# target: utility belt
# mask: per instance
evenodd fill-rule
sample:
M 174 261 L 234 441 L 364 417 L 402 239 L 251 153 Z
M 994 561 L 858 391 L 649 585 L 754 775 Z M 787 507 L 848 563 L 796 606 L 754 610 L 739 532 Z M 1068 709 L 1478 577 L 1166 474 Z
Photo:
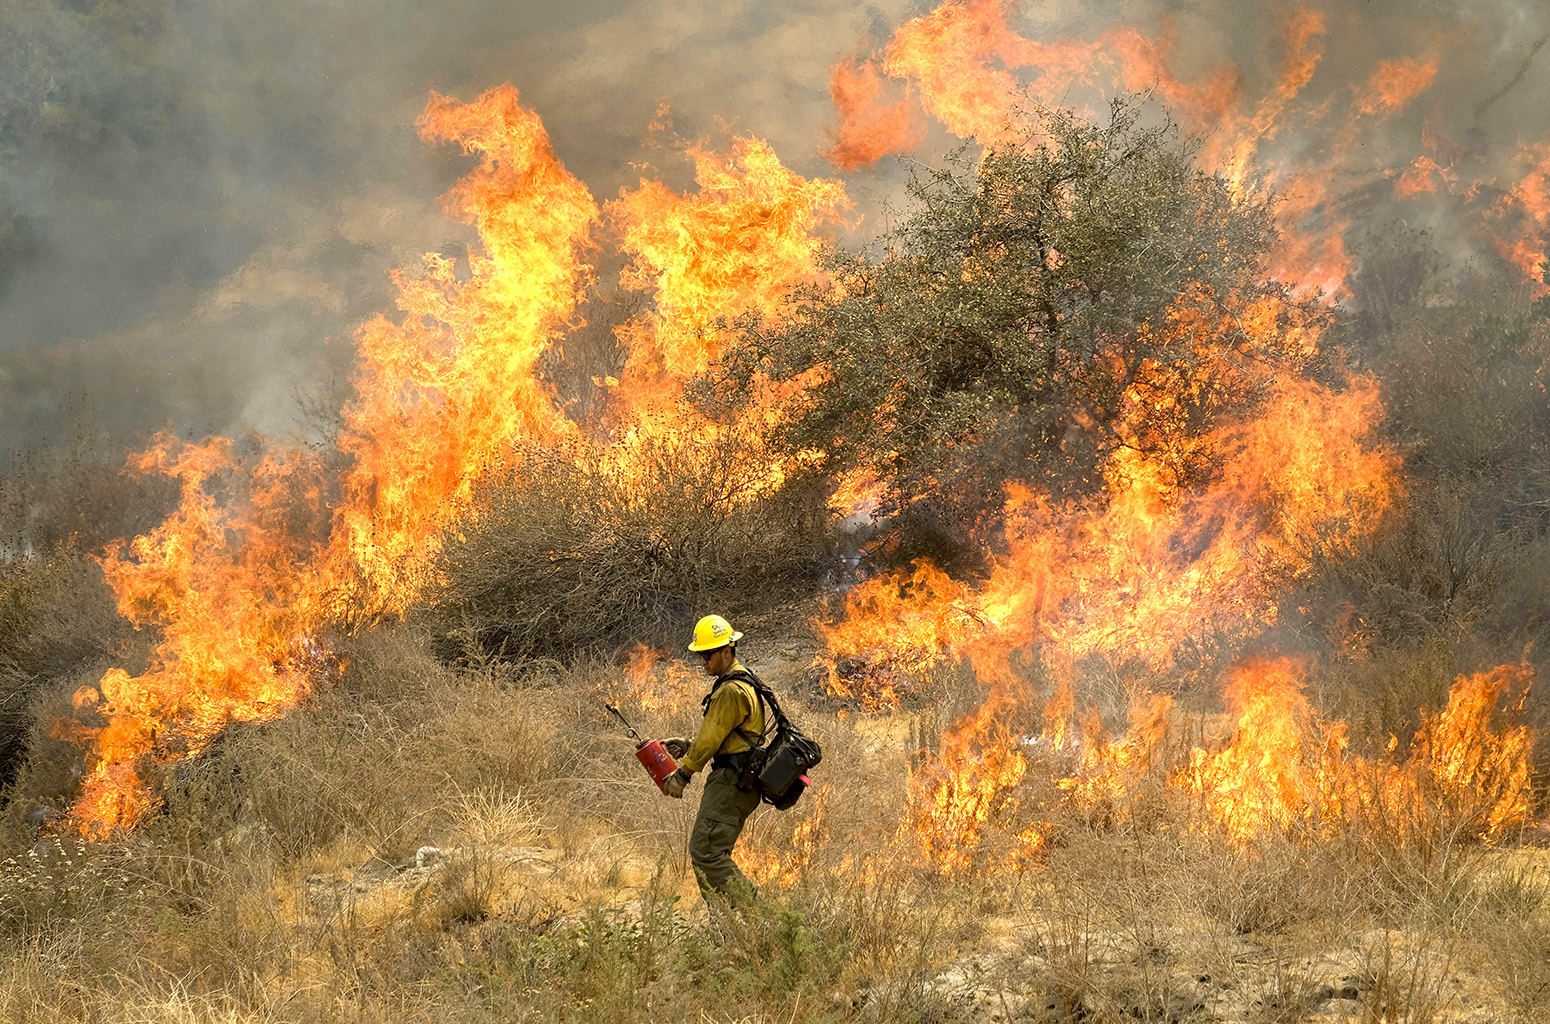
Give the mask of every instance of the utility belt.
M 764 750 L 756 747 L 748 750 L 735 753 L 715 755 L 712 760 L 712 768 L 730 768 L 738 774 L 737 787 L 742 792 L 756 792 L 758 788 L 758 775 L 763 763 Z
M 713 755 L 710 766 L 714 769 L 729 768 L 741 772 L 747 763 L 751 750 L 746 750 L 739 752 Z

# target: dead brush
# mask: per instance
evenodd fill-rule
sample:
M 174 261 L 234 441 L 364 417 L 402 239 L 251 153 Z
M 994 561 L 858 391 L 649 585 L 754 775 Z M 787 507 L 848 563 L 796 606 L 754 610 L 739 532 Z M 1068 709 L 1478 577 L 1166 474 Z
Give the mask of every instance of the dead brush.
M 478 923 L 498 914 L 511 868 L 497 850 L 483 847 L 453 849 L 446 854 L 432 880 L 415 892 L 412 911 L 432 927 L 443 929 L 454 925 Z
M 1200 909 L 1238 935 L 1273 934 L 1302 923 L 1337 918 L 1349 912 L 1359 880 L 1316 844 L 1285 835 L 1265 834 L 1245 846 L 1212 836 L 1185 837 L 1173 868 L 1174 878 Z
M 1494 979 L 1507 1005 L 1528 1020 L 1540 1019 L 1550 1008 L 1550 873 L 1537 863 L 1524 861 L 1512 853 L 1500 854 L 1476 879 L 1474 893 L 1461 924 L 1464 933 L 1491 952 L 1482 959 L 1488 975 Z
M 143 886 L 124 858 L 109 851 L 99 851 L 78 838 L 52 837 L 35 843 L 0 862 L 0 925 L 17 940 L 119 919 L 115 903 L 127 896 L 132 897 Z
M 1311 973 L 1307 965 L 1294 962 L 1279 962 L 1274 965 L 1270 983 L 1251 1004 L 1249 1018 L 1255 1024 L 1303 1024 L 1320 1005 L 1321 992 L 1317 977 Z
M 816 489 L 769 487 L 770 455 L 757 437 L 726 431 L 709 440 L 684 431 L 643 435 L 617 450 L 586 442 L 526 453 L 491 479 L 480 498 L 478 512 L 443 537 L 442 588 L 426 618 L 449 658 L 471 647 L 511 657 L 609 652 L 645 637 L 676 635 L 706 607 L 719 607 L 730 615 L 766 609 L 805 594 L 825 563 L 831 517 Z
M 427 684 L 421 694 L 419 722 L 405 722 L 403 743 L 411 768 L 427 781 L 441 778 L 461 795 L 530 791 L 564 772 L 557 755 L 560 726 L 553 716 L 549 698 L 557 697 L 547 666 L 507 666 L 483 664 L 442 674 Z
M 1025 933 L 1023 953 L 1033 963 L 1040 978 L 1045 1012 L 1055 1020 L 1079 1019 L 1091 1012 L 1106 986 L 1104 971 L 1106 956 L 1101 926 L 1096 919 L 1097 907 L 1088 893 L 1068 891 L 1063 885 L 1047 897 L 1052 905 L 1042 910 L 1037 921 Z
M 296 862 L 327 848 L 361 846 L 383 862 L 400 860 L 425 843 L 445 824 L 447 806 L 460 807 L 466 820 L 493 823 L 504 814 L 514 828 L 527 814 L 525 791 L 550 779 L 556 770 L 544 704 L 500 668 L 448 669 L 425 657 L 412 634 L 385 629 L 351 642 L 352 662 L 337 690 L 316 695 L 304 709 L 277 721 L 233 733 L 215 762 L 189 777 L 176 796 L 188 805 L 188 816 L 244 836 L 245 843 L 269 843 L 285 858 Z M 506 814 L 509 792 L 524 793 L 516 814 Z M 225 790 L 204 792 L 224 778 Z M 473 801 L 490 798 L 483 812 Z
M 436 850 L 437 858 L 432 879 L 414 893 L 413 912 L 436 928 L 480 922 L 497 915 L 510 896 L 513 847 L 531 843 L 552 828 L 542 823 L 518 795 L 508 797 L 501 786 L 491 790 L 455 793 L 449 802 L 448 813 L 451 819 L 451 849 Z
M 508 797 L 504 787 L 498 785 L 492 789 L 472 792 L 458 791 L 453 798 L 449 810 L 452 817 L 455 842 L 481 848 L 507 847 L 530 843 L 552 828 L 541 821 L 529 805 L 523 801 L 520 793 Z
M 1345 863 L 1354 876 L 1363 879 L 1362 896 L 1367 909 L 1394 917 L 1412 912 L 1417 905 L 1447 912 L 1468 894 L 1474 878 L 1490 854 L 1492 844 L 1482 839 L 1494 801 L 1490 793 L 1494 780 L 1487 769 L 1470 793 L 1442 792 L 1428 776 L 1421 773 L 1416 791 L 1401 798 L 1374 796 L 1347 803 L 1347 817 L 1322 838 L 1322 847 Z
M 1434 945 L 1438 937 L 1429 930 L 1406 932 L 1398 942 L 1391 932 L 1384 932 L 1381 940 L 1366 947 L 1361 978 L 1361 1024 L 1432 1024 L 1444 1020 L 1454 1001 L 1446 994 L 1447 979 L 1454 960 L 1453 952 L 1445 946 Z
M 390 742 L 396 731 L 392 716 L 386 708 L 339 694 L 326 694 L 314 701 L 307 714 L 295 714 L 246 733 L 232 744 L 231 756 L 236 759 L 242 814 L 287 860 L 300 860 L 312 852 L 343 842 L 365 842 L 376 848 L 389 845 L 414 813 L 411 809 L 423 784 L 407 767 L 398 747 Z
M 88 1021 L 121 1024 L 169 1020 L 224 1022 L 230 1020 L 280 1021 L 269 982 L 292 958 L 293 933 L 281 928 L 263 906 L 271 890 L 242 875 L 243 861 L 196 863 L 196 857 L 137 838 L 62 851 L 55 867 L 62 872 L 53 888 L 75 892 L 46 927 L 16 939 L 0 960 L 0 1019 L 51 1024 L 81 1024 Z M 262 857 L 256 875 L 264 876 Z M 155 823 L 165 832 L 165 820 Z
M 1544 1019 L 1544 1015 L 1550 1011 L 1550 923 L 1538 918 L 1532 922 L 1508 922 L 1492 930 L 1488 943 L 1491 953 L 1487 961 L 1490 974 L 1494 977 L 1507 1004 L 1527 1021 Z
M 1042 865 L 1030 870 L 1026 887 L 1015 904 L 1022 961 L 1028 965 L 1043 1018 L 1053 1021 L 1086 1019 L 1106 1021 L 1134 1020 L 1164 1022 L 1190 1019 L 1205 1007 L 1199 959 L 1201 948 L 1209 945 L 1214 925 L 1198 911 L 1198 895 L 1184 885 L 1179 873 L 1178 835 L 1170 833 L 1072 831 L 1066 845 L 1051 850 Z
M 884 849 L 864 863 L 811 872 L 795 885 L 766 893 L 756 905 L 736 912 L 710 911 L 711 930 L 722 937 L 716 946 L 704 945 L 693 935 L 694 952 L 686 957 L 684 982 L 747 991 L 769 1019 L 862 1019 L 873 1020 L 930 1019 L 941 998 L 929 985 L 949 963 L 954 952 L 974 943 L 980 923 L 962 887 L 944 886 L 923 878 L 908 864 Z

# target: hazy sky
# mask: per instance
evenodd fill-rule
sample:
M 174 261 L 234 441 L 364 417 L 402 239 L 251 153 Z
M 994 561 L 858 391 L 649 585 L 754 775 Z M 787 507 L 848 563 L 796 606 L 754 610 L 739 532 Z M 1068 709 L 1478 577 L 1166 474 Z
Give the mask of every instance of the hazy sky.
M 387 273 L 432 249 L 460 250 L 468 229 L 445 221 L 438 198 L 467 162 L 455 149 L 421 144 L 412 125 L 433 89 L 467 99 L 509 81 L 544 119 L 561 158 L 604 202 L 640 177 L 640 160 L 681 185 L 684 168 L 670 147 L 643 147 L 648 125 L 665 102 L 679 138 L 749 133 L 769 140 L 787 164 L 807 175 L 839 175 L 818 154 L 835 119 L 828 95 L 829 70 L 839 58 L 883 45 L 897 25 L 934 5 L 907 0 L 860 4 L 830 0 L 727 0 L 401 3 L 334 0 L 0 0 L 0 433 L 7 449 L 32 442 L 70 404 L 125 435 L 170 423 L 185 433 L 294 430 L 296 388 L 309 380 L 348 371 L 352 325 L 393 305 Z M 1545 134 L 1549 58 L 1529 60 L 1535 43 L 1550 30 L 1550 5 L 1540 0 L 1350 0 L 1322 5 L 1333 19 L 1323 74 L 1370 74 L 1374 57 L 1456 51 L 1458 59 L 1428 102 L 1453 112 L 1463 144 L 1506 150 Z M 1078 34 L 1121 20 L 1154 30 L 1170 17 L 1178 39 L 1176 72 L 1234 57 L 1248 85 L 1273 79 L 1283 52 L 1274 18 L 1239 0 L 1031 0 L 1018 5 L 1018 27 L 1030 36 Z M 896 187 L 902 172 L 894 165 L 843 176 L 863 211 Z M 1407 151 L 1419 131 L 1420 116 L 1396 123 L 1394 148 Z

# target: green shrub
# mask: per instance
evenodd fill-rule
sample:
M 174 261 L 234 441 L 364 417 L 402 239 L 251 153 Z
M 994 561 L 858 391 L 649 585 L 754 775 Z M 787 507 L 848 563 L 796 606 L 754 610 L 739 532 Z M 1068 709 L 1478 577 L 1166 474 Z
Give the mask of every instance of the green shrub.
M 871 252 L 834 253 L 830 270 L 835 287 L 804 293 L 778 324 L 744 322 L 741 339 L 699 391 L 710 407 L 759 401 L 764 381 L 818 376 L 799 413 L 782 420 L 771 436 L 785 451 L 815 453 L 808 466 L 831 477 L 861 469 L 886 485 L 882 505 L 900 558 L 961 554 L 972 528 L 1002 507 L 1008 482 L 1063 498 L 1100 494 L 1105 460 L 1120 446 L 1143 450 L 1186 488 L 1219 472 L 1217 453 L 1203 441 L 1214 427 L 1251 408 L 1263 397 L 1271 366 L 1296 374 L 1307 357 L 1289 341 L 1320 316 L 1263 279 L 1263 259 L 1275 235 L 1269 197 L 1195 170 L 1188 142 L 1170 127 L 1147 124 L 1137 101 L 1115 102 L 1108 124 L 1094 124 L 1066 111 L 1040 111 L 1017 142 L 993 146 L 982 156 L 965 150 L 911 183 L 911 202 L 898 227 Z M 1276 299 L 1281 331 L 1244 330 L 1257 301 Z

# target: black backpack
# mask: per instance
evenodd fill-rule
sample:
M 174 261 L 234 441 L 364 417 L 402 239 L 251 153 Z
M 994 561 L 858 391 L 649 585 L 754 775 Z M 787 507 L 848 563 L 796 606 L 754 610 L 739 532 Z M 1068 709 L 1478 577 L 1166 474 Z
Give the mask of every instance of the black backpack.
M 800 730 L 783 712 L 773 691 L 751 671 L 743 670 L 728 674 L 724 679 L 737 679 L 753 687 L 760 699 L 772 711 L 773 725 L 767 720 L 764 733 L 747 754 L 739 780 L 739 789 L 760 792 L 764 801 L 781 810 L 792 808 L 809 783 L 804 773 L 821 762 L 822 752 L 819 744 Z M 773 736 L 766 745 L 763 740 L 773 732 Z

